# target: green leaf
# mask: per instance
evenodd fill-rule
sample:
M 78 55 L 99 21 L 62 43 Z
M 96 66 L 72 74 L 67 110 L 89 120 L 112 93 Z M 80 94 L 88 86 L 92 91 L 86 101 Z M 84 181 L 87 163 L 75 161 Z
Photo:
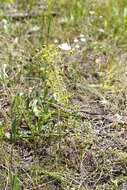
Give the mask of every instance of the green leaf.
M 11 4 L 15 3 L 14 2 L 13 0 L 5 0 L 3 3 L 3 0 L 0 0 L 0 3 Z

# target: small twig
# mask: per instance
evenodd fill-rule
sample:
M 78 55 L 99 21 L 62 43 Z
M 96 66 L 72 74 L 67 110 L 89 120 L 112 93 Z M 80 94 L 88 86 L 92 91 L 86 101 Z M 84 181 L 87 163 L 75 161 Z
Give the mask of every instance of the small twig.
M 41 184 L 43 185 L 39 185 L 35 187 L 34 188 L 38 189 L 39 188 L 43 187 L 47 185 L 55 182 L 57 180 L 52 180 L 46 183 Z M 33 188 L 34 187 L 30 188 L 29 190 L 33 190 Z

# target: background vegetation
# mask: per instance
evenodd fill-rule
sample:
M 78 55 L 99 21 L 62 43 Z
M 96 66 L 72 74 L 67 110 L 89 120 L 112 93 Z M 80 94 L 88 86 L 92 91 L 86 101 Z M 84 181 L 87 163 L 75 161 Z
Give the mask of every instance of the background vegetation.
M 126 94 L 127 88 L 127 52 L 127 4 L 125 0 L 63 0 L 59 1 L 55 0 L 8 0 L 4 1 L 0 0 L 0 7 L 0 109 L 0 189 L 13 190 L 29 189 L 34 190 L 119 190 L 125 190 L 127 186 L 127 98 Z

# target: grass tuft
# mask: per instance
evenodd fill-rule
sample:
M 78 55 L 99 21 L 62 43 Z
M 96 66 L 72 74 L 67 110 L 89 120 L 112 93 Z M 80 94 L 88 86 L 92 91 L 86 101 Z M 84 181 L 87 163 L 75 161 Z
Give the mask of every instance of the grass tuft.
M 127 6 L 125 0 L 90 1 L 76 0 L 69 1 L 65 0 L 58 1 L 54 0 L 37 1 L 33 0 L 6 0 L 5 2 L 1 1 L 0 10 L 0 103 L 0 183 L 0 189 L 17 190 L 23 189 L 62 190 L 121 190 L 126 189 L 127 174 L 126 129 L 127 124 L 126 83 L 126 68 L 127 20 Z

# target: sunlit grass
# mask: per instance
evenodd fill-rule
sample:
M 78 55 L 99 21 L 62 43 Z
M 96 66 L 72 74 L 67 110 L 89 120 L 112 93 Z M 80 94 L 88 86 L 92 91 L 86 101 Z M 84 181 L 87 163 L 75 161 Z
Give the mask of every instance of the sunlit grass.
M 126 122 L 126 72 L 127 16 L 127 5 L 125 0 L 120 1 L 110 0 L 87 0 L 71 1 L 63 0 L 59 1 L 53 0 L 38 1 L 32 0 L 27 1 L 23 0 L 6 0 L 0 9 L 0 35 L 1 39 L 0 46 L 0 80 L 1 94 L 0 99 L 1 103 L 0 128 L 0 137 L 1 141 L 0 158 L 1 173 L 0 178 L 0 188 L 17 190 L 22 189 L 44 189 L 49 187 L 50 190 L 54 190 L 55 188 L 72 190 L 107 189 L 120 190 L 126 186 L 126 154 L 125 149 L 126 145 L 125 140 Z M 30 15 L 25 18 L 24 14 Z

